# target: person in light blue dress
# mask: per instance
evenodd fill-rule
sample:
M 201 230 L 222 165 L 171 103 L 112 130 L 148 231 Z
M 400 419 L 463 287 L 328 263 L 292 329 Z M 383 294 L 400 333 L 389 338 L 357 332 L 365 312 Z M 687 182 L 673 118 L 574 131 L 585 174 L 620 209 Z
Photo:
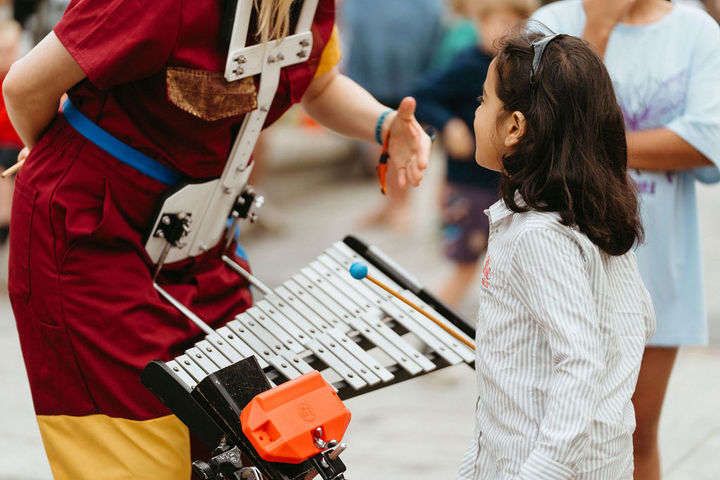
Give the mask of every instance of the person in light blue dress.
M 533 17 L 553 31 L 584 37 L 598 48 L 610 73 L 625 118 L 629 153 L 628 163 L 641 195 L 641 212 L 645 229 L 645 241 L 636 252 L 641 275 L 652 297 L 657 319 L 657 330 L 646 349 L 634 401 L 637 420 L 635 439 L 636 478 L 651 480 L 659 478 L 659 457 L 657 449 L 657 429 L 666 387 L 678 348 L 683 345 L 704 345 L 708 342 L 707 323 L 695 186 L 696 182 L 717 183 L 720 179 L 720 28 L 710 16 L 698 9 L 661 0 L 564 0 L 538 10 Z

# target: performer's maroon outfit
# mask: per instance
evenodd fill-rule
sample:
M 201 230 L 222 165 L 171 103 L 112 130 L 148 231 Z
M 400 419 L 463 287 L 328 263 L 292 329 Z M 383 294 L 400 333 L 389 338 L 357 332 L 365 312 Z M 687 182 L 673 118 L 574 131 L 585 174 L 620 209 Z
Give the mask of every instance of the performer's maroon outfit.
M 32 151 L 18 177 L 12 215 L 9 288 L 37 416 L 98 416 L 143 421 L 169 415 L 166 409 L 138 380 L 143 367 L 152 359 L 170 360 L 201 337 L 201 331 L 156 293 L 152 285 L 152 267 L 141 243 L 160 196 L 169 187 L 144 175 L 102 151 L 79 134 L 59 115 Z M 243 116 L 252 103 L 255 90 L 252 83 L 228 84 L 221 80 L 229 45 L 219 37 L 224 1 L 198 1 L 74 0 L 54 33 L 88 76 L 68 92 L 78 110 L 114 137 L 191 179 L 209 179 L 220 175 Z M 252 300 L 247 283 L 223 264 L 216 249 L 202 256 L 163 268 L 158 283 L 215 328 L 247 308 Z M 272 122 L 294 103 L 298 102 L 314 77 L 334 24 L 334 1 L 320 0 L 313 28 L 314 46 L 308 62 L 284 69 L 267 124 Z M 169 89 L 185 93 L 186 103 L 170 102 Z M 41 423 L 46 448 L 51 449 Z

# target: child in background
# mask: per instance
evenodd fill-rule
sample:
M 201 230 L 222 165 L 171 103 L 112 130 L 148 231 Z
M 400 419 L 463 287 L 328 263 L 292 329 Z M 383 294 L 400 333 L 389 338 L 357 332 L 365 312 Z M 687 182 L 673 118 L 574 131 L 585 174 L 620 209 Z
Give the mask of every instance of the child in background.
M 594 47 L 578 37 L 526 33 L 503 39 L 488 72 L 474 126 L 477 141 L 476 162 L 500 174 L 500 200 L 488 210 L 491 231 L 482 284 L 476 336 L 476 363 L 478 389 L 476 433 L 460 468 L 460 480 L 521 479 L 631 480 L 633 472 L 632 435 L 635 426 L 632 397 L 645 343 L 655 329 L 651 299 L 641 280 L 632 248 L 642 236 L 636 191 L 626 169 L 627 157 L 623 116 L 613 92 L 612 81 Z
M 432 63 L 432 69 L 445 69 L 450 65 L 457 54 L 478 43 L 479 39 L 479 35 L 474 21 L 468 7 L 475 0 L 448 0 L 446 3 L 446 12 L 443 24 L 444 29 L 443 34 Z
M 482 34 L 479 43 L 458 54 L 447 68 L 433 72 L 418 81 L 412 94 L 417 100 L 416 114 L 419 121 L 429 124 L 442 133 L 443 145 L 448 155 L 446 181 L 443 191 L 443 248 L 446 256 L 453 262 L 454 266 L 449 278 L 439 290 L 439 297 L 453 306 L 457 306 L 470 286 L 476 274 L 478 259 L 486 250 L 488 234 L 488 221 L 483 211 L 497 200 L 498 175 L 479 166 L 474 162 L 475 142 L 472 132 L 474 115 L 488 68 L 495 52 L 493 44 L 511 25 L 529 17 L 540 4 L 539 0 L 471 0 L 464 5 Z
M 3 171 L 16 163 L 18 155 L 24 145 L 16 133 L 9 120 L 2 96 L 0 94 L 0 171 Z M 5 20 L 0 22 L 0 83 L 4 80 L 13 62 L 18 58 L 21 30 L 20 26 L 16 21 Z M 14 176 L 0 179 L 0 245 L 5 243 L 9 235 L 10 214 L 13 194 Z

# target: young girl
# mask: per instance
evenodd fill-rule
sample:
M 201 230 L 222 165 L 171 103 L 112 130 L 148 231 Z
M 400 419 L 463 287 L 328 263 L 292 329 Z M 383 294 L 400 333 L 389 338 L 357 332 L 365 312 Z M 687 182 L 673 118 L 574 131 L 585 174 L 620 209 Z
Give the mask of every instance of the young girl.
M 482 281 L 476 339 L 478 388 L 476 433 L 460 468 L 459 479 L 632 479 L 632 435 L 635 425 L 632 397 L 645 343 L 655 328 L 651 299 L 640 278 L 631 248 L 642 236 L 636 193 L 626 171 L 627 153 L 622 113 L 614 96 L 611 80 L 594 48 L 580 38 L 532 33 L 503 39 L 484 83 L 482 103 L 476 113 L 477 163 L 501 173 L 500 200 L 489 209 L 490 237 Z
M 645 241 L 636 251 L 639 270 L 652 298 L 657 315 L 657 330 L 646 347 L 634 399 L 637 423 L 634 439 L 636 478 L 642 480 L 659 480 L 661 468 L 657 442 L 659 421 L 666 390 L 679 346 L 708 344 L 708 330 L 695 182 L 720 183 L 720 89 L 720 30 L 716 22 L 701 10 L 663 0 L 567 0 L 540 9 L 534 17 L 555 32 L 583 36 L 602 52 L 624 115 L 628 141 L 628 167 L 640 190 Z

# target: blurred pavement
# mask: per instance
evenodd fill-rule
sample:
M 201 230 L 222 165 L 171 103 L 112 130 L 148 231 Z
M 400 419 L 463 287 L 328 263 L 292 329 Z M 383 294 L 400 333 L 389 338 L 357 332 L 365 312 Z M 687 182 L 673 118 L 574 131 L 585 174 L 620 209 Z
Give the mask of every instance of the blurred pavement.
M 273 160 L 263 189 L 282 227 L 268 232 L 257 226 L 249 227 L 244 244 L 251 258 L 255 275 L 272 288 L 309 263 L 328 246 L 351 232 L 379 247 L 431 289 L 437 288 L 448 270 L 440 255 L 437 210 L 443 167 L 439 158 L 432 164 L 424 185 L 414 193 L 415 223 L 405 234 L 358 227 L 360 217 L 382 204 L 376 180 L 347 174 L 359 168 L 335 160 L 331 152 L 347 152 L 346 143 L 318 138 L 304 139 L 303 149 L 298 149 L 291 136 L 278 131 L 269 158 L 287 157 L 284 152 L 293 152 L 293 162 Z M 343 455 L 350 480 L 452 480 L 473 430 L 475 393 L 474 372 L 465 365 L 460 365 L 391 387 L 346 402 L 354 416 L 345 440 L 349 448 Z M 720 188 L 701 187 L 699 192 L 711 335 L 710 347 L 681 349 L 671 381 L 660 428 L 664 480 L 720 480 L 720 294 Z M 7 249 L 0 250 L 0 352 L 5 352 L 0 367 L 0 480 L 47 479 L 51 477 L 35 420 L 11 309 L 6 295 Z M 469 318 L 475 317 L 476 295 L 470 294 L 461 309 Z

